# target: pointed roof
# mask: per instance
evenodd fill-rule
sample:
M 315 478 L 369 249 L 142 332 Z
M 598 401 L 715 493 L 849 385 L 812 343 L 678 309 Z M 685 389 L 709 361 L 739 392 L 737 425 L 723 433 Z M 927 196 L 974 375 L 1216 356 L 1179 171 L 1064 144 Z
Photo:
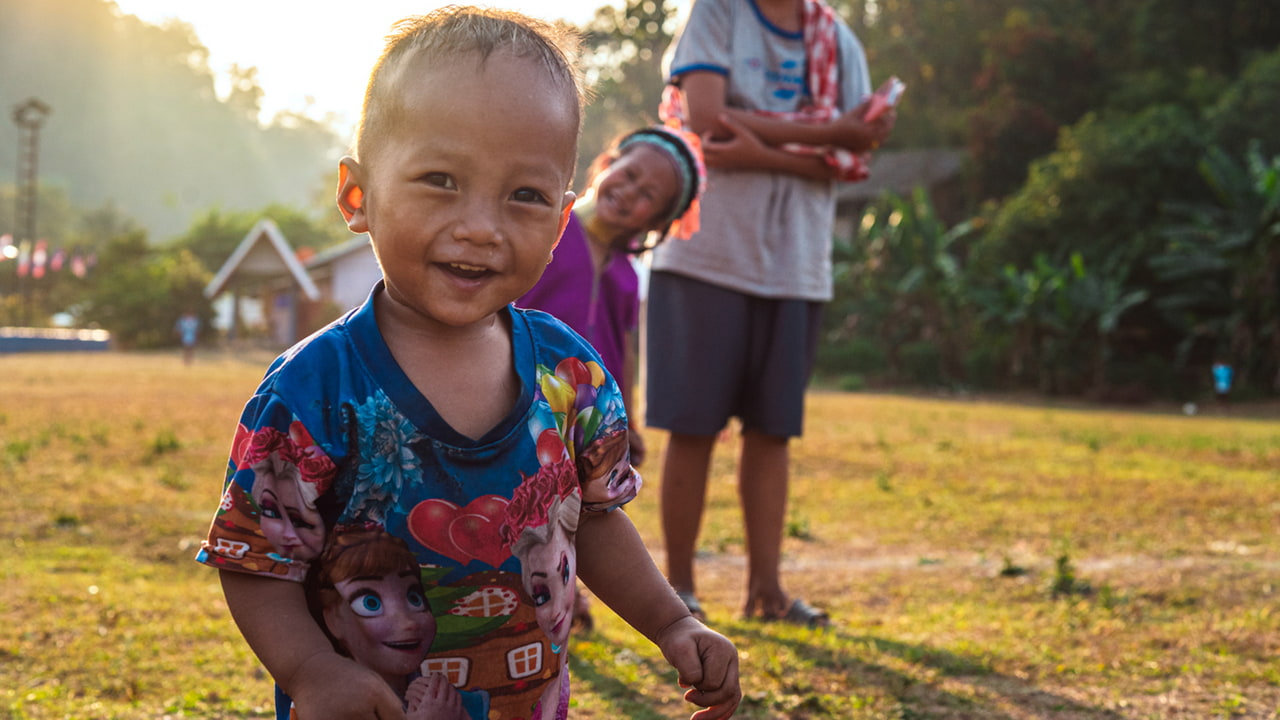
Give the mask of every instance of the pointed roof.
M 320 300 L 321 294 L 285 239 L 274 221 L 264 218 L 249 231 L 204 290 L 206 298 L 213 299 L 223 292 L 233 277 L 260 279 L 273 278 L 285 275 L 290 277 L 310 301 Z

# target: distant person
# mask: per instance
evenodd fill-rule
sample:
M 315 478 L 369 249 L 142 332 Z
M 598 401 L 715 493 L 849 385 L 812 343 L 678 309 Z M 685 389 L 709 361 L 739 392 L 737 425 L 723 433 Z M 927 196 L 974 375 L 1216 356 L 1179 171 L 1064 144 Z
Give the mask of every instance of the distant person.
M 896 118 L 892 108 L 869 123 L 864 118 L 871 89 L 864 51 L 851 30 L 830 8 L 816 0 L 696 0 L 665 61 L 669 83 L 661 115 L 683 121 L 688 129 L 702 136 L 708 175 L 699 230 L 688 243 L 668 243 L 654 250 L 648 300 L 646 425 L 670 431 L 662 468 L 661 508 L 669 580 L 695 615 L 705 615 L 695 593 L 694 556 L 704 507 L 710 461 L 718 433 L 736 416 L 743 430 L 737 475 L 748 557 L 745 616 L 812 626 L 828 625 L 828 613 L 785 591 L 779 574 L 789 478 L 789 438 L 801 435 L 805 391 L 817 343 L 823 304 L 832 297 L 831 248 L 837 180 L 866 177 L 860 157 L 887 139 Z
M 511 12 L 453 6 L 397 24 L 370 76 L 353 155 L 340 160 L 337 202 L 352 232 L 368 233 L 383 275 L 365 303 L 277 357 L 241 415 L 220 505 L 197 559 L 218 569 L 228 606 L 243 636 L 278 684 L 277 718 L 295 704 L 298 718 L 402 718 L 403 703 L 382 675 L 337 652 L 309 609 L 303 583 L 312 562 L 285 553 L 255 527 L 253 456 L 260 436 L 270 438 L 278 457 L 298 466 L 296 475 L 273 466 L 273 477 L 312 481 L 326 544 L 358 528 L 383 530 L 405 541 L 422 571 L 423 589 L 441 620 L 423 667 L 447 673 L 455 686 L 489 695 L 488 717 L 565 720 L 570 703 L 564 625 L 553 590 L 583 579 L 596 596 L 660 648 L 704 720 L 728 718 L 740 702 L 736 648 L 693 618 L 654 564 L 626 513 L 614 511 L 636 496 L 641 480 L 624 456 L 601 475 L 597 445 L 625 436 L 628 424 L 620 390 L 594 350 L 559 319 L 511 304 L 535 286 L 568 219 L 583 94 L 556 28 Z M 514 546 L 553 522 L 548 543 Z
M 1223 359 L 1218 359 L 1213 364 L 1211 369 L 1213 381 L 1215 396 L 1219 404 L 1226 404 L 1229 400 L 1230 393 L 1232 388 L 1234 372 L 1233 367 Z
M 174 332 L 178 335 L 182 348 L 184 364 L 190 365 L 193 359 L 201 324 L 199 317 L 193 310 L 188 309 L 181 314 L 175 323 Z
M 640 316 L 640 284 L 633 259 L 664 240 L 673 229 L 677 235 L 697 221 L 696 201 L 705 175 L 698 138 L 661 126 L 639 129 L 620 136 L 593 162 L 584 196 L 575 201 L 569 222 L 550 262 L 536 286 L 517 301 L 517 306 L 543 310 L 562 320 L 592 344 L 619 385 L 630 421 L 635 422 L 633 383 L 637 355 L 634 340 Z M 631 464 L 639 468 L 646 454 L 643 437 L 633 426 L 628 433 Z M 594 626 L 586 596 L 575 591 L 575 620 L 588 629 Z

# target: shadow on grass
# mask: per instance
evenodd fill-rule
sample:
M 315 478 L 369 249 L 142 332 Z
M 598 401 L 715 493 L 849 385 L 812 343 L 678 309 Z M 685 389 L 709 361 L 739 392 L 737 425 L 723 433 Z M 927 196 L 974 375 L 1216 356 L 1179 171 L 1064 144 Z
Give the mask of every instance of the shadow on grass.
M 655 699 L 645 692 L 643 684 L 630 684 L 608 673 L 609 667 L 592 660 L 570 655 L 570 673 L 574 687 L 589 686 L 593 692 L 610 700 L 613 717 L 620 717 L 632 720 L 668 720 L 670 714 L 655 708 Z M 655 659 L 641 658 L 636 662 L 655 676 L 674 675 L 674 670 L 660 657 Z M 600 635 L 593 635 L 588 638 L 591 643 L 612 648 L 610 655 L 615 655 L 622 650 L 622 646 Z M 581 697 L 579 692 L 573 693 L 574 697 Z
M 837 641 L 781 637 L 768 631 L 768 625 L 747 621 L 733 624 L 735 641 L 749 647 L 773 644 L 787 648 L 813 666 L 842 674 L 848 679 L 846 687 L 874 685 L 901 704 L 902 718 L 925 718 L 978 717 L 995 720 L 1013 720 L 1014 716 L 1000 709 L 997 705 L 1015 706 L 1019 709 L 1018 718 L 1028 713 L 1036 717 L 1046 717 L 1063 714 L 1068 717 L 1095 720 L 1123 720 L 1124 716 L 1108 709 L 1084 705 L 1072 699 L 1041 690 L 1026 680 L 998 673 L 988 664 L 975 658 L 922 644 L 906 643 L 877 636 L 846 634 L 836 627 L 823 632 L 827 635 L 835 635 Z M 863 656 L 871 652 L 886 655 L 973 688 L 975 697 L 940 688 L 935 683 Z
M 742 648 L 757 654 L 770 646 L 784 650 L 817 676 L 825 674 L 825 685 L 841 687 L 841 707 L 860 687 L 868 712 L 885 711 L 885 705 L 895 705 L 896 717 L 915 720 L 973 718 L 1008 720 L 1025 717 L 1068 717 L 1078 720 L 1123 720 L 1124 716 L 1106 708 L 1091 706 L 1037 687 L 1034 682 L 996 672 L 991 665 L 977 658 L 929 646 L 865 634 L 852 634 L 835 627 L 818 636 L 790 626 L 773 626 L 753 621 L 740 621 L 716 626 Z M 673 704 L 681 704 L 672 669 L 659 655 L 640 656 L 604 634 L 594 633 L 584 638 L 591 650 L 570 657 L 574 685 L 580 692 L 588 690 L 609 702 L 610 717 L 625 717 L 634 720 L 663 720 L 670 717 Z M 803 718 L 809 720 L 844 720 L 839 709 L 831 707 L 830 696 L 812 690 L 811 678 L 781 675 L 761 681 L 743 677 L 744 698 L 736 718 Z M 654 697 L 654 687 L 670 681 L 671 697 Z M 620 673 L 616 658 L 626 655 L 627 673 Z M 635 676 L 636 680 L 623 679 L 620 675 Z

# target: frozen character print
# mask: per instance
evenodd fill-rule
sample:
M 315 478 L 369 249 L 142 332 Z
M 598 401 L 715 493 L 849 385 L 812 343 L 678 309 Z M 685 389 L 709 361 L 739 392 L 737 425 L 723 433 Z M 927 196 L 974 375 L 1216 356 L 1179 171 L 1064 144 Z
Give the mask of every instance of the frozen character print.
M 440 675 L 420 676 L 420 669 L 436 634 L 436 621 L 427 602 L 418 564 L 404 541 L 378 528 L 336 531 L 320 558 L 314 581 L 325 628 L 338 651 L 380 675 L 405 702 L 406 716 L 413 719 L 467 720 L 460 694 Z
M 318 557 L 325 544 L 325 529 L 315 501 L 332 479 L 335 471 L 331 461 L 319 451 L 299 423 L 294 423 L 287 435 L 272 427 L 259 428 L 249 439 L 239 464 L 253 470 L 254 478 L 251 495 L 259 511 L 262 534 L 272 543 L 278 560 L 308 562 Z
M 512 555 L 520 561 L 522 587 L 534 606 L 537 624 L 547 638 L 559 669 L 560 679 L 547 684 L 532 717 L 548 719 L 563 715 L 562 702 L 568 702 L 564 691 L 567 659 L 566 648 L 573 620 L 577 563 L 575 539 L 582 504 L 571 461 L 567 458 L 544 466 L 517 489 L 508 510 L 502 533 L 510 544 Z

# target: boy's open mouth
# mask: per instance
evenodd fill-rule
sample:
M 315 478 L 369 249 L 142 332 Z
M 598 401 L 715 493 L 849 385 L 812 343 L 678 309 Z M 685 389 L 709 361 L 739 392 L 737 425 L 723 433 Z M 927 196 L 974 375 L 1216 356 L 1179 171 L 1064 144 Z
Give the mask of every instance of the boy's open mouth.
M 484 267 L 471 265 L 463 263 L 448 263 L 446 266 L 448 271 L 460 277 L 468 279 L 477 279 L 490 273 L 491 271 Z

